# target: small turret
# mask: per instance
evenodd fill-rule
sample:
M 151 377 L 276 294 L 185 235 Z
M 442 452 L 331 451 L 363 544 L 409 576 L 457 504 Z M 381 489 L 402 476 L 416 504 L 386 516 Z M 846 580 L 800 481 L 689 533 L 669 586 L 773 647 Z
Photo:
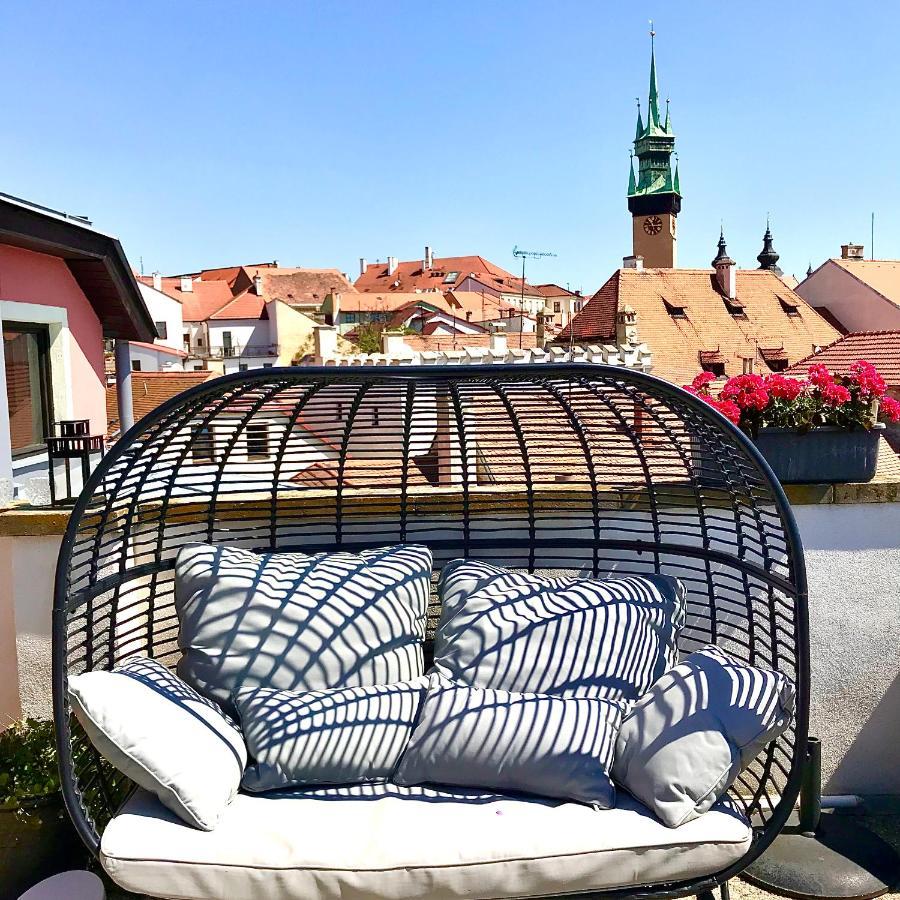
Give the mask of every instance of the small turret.
M 728 300 L 734 300 L 736 296 L 736 263 L 728 254 L 723 229 L 721 229 L 718 245 L 718 253 L 712 261 L 712 265 L 716 272 L 716 278 L 720 289 Z
M 758 269 L 772 271 L 780 277 L 783 273 L 777 264 L 780 257 L 773 247 L 773 238 L 770 229 L 768 219 L 767 225 L 763 240 L 763 248 L 757 259 L 760 264 Z

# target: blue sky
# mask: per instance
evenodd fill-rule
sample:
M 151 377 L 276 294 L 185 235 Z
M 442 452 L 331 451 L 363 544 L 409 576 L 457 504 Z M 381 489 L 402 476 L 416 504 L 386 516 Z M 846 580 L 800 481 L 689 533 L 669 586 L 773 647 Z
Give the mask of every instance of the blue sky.
M 900 181 L 897 170 L 899 57 L 895 15 L 880 3 L 735 3 L 475 2 L 153 2 L 9 3 L 0 10 L 5 74 L 0 151 L 0 190 L 93 218 L 95 225 L 120 237 L 133 264 L 168 272 L 277 258 L 284 265 L 337 266 L 355 276 L 359 259 L 419 258 L 426 242 L 440 255 L 479 253 L 514 271 L 513 245 L 559 254 L 531 265 L 527 277 L 594 291 L 630 251 L 630 222 L 625 203 L 629 143 L 633 136 L 636 96 L 647 97 L 649 52 L 647 18 L 655 19 L 660 91 L 671 98 L 684 202 L 679 222 L 679 264 L 708 266 L 723 221 L 730 253 L 741 266 L 755 266 L 768 211 L 784 270 L 801 275 L 852 239 L 869 247 L 870 213 L 876 212 L 876 256 L 900 257 Z

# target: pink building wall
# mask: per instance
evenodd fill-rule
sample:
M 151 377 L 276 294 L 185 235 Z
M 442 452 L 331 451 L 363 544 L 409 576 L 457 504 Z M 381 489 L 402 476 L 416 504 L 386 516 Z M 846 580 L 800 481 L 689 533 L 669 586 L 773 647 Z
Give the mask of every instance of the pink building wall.
M 0 300 L 66 308 L 69 332 L 70 386 L 73 418 L 90 418 L 92 434 L 105 434 L 107 426 L 105 395 L 105 377 L 102 328 L 99 318 L 62 259 L 3 244 L 0 248 Z M 55 418 L 63 417 L 66 410 L 55 410 Z

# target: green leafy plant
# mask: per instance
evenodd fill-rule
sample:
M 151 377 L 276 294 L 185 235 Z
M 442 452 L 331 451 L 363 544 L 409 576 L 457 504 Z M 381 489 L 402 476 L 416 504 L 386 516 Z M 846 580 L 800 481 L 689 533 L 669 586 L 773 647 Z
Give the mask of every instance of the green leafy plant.
M 24 801 L 46 797 L 58 793 L 60 786 L 53 722 L 33 719 L 16 721 L 0 734 L 0 809 L 18 809 Z

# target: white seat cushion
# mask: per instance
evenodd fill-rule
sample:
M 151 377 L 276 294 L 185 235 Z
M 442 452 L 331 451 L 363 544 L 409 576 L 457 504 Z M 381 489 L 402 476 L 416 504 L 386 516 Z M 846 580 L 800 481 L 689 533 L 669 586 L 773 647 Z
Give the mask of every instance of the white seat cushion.
M 110 876 L 125 889 L 161 897 L 255 900 L 292 898 L 342 900 L 420 898 L 508 898 L 605 889 L 684 879 L 719 871 L 741 857 L 751 842 L 751 829 L 738 814 L 721 805 L 679 828 L 668 829 L 624 793 L 615 809 L 599 811 L 577 803 L 516 798 L 466 789 L 442 790 L 384 784 L 312 789 L 283 796 L 239 794 L 214 832 L 203 832 L 187 827 L 148 793 L 139 790 L 104 830 L 100 859 Z

